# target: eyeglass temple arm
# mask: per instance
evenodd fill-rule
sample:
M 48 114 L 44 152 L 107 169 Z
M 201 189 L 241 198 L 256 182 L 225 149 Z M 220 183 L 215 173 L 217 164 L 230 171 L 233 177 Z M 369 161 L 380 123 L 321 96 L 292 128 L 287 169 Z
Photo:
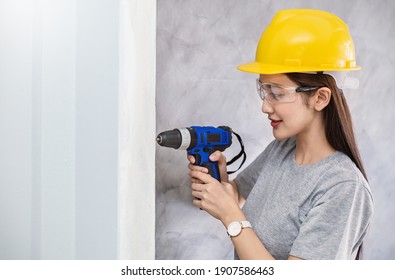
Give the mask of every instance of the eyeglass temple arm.
M 306 92 L 318 89 L 320 87 L 299 87 L 294 90 L 297 92 Z

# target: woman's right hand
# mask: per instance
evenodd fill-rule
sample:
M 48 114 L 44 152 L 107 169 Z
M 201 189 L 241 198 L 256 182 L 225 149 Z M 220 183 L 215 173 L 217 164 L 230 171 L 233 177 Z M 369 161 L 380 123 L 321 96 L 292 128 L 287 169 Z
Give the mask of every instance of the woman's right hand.
M 219 151 L 217 151 L 210 155 L 210 160 L 215 162 L 216 161 L 218 162 L 218 166 L 220 171 L 221 181 L 221 183 L 227 183 L 233 186 L 234 192 L 234 197 L 240 208 L 244 205 L 245 199 L 240 195 L 235 182 L 233 181 L 229 181 L 229 177 L 227 173 L 227 166 L 226 157 Z M 208 169 L 194 164 L 195 163 L 195 159 L 192 155 L 188 155 L 187 157 L 189 161 L 190 162 L 188 166 L 191 171 L 200 171 L 200 172 L 208 174 Z M 193 176 L 191 176 L 191 180 L 192 184 L 203 184 L 205 183 Z
M 227 169 L 226 158 L 220 151 L 216 151 L 210 155 L 210 160 L 213 162 L 218 162 L 219 172 L 220 170 L 221 181 L 224 182 L 228 183 L 229 182 L 229 178 L 227 173 Z M 192 155 L 188 155 L 187 157 L 190 163 L 189 162 L 188 168 L 192 171 L 199 171 L 207 174 L 208 173 L 208 169 L 197 165 L 194 165 L 195 161 L 195 159 Z M 196 179 L 192 178 L 192 183 L 202 183 Z

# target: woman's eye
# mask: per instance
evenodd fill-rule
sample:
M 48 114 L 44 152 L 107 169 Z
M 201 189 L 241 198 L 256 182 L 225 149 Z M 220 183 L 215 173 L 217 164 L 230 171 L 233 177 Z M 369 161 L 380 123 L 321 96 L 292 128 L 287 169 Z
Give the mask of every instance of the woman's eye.
M 283 89 L 279 87 L 273 86 L 271 89 L 272 97 L 277 100 L 283 98 L 285 95 L 285 93 Z
M 273 93 L 271 94 L 272 98 L 272 99 L 277 100 L 279 100 L 283 98 L 284 96 L 284 94 L 278 93 Z

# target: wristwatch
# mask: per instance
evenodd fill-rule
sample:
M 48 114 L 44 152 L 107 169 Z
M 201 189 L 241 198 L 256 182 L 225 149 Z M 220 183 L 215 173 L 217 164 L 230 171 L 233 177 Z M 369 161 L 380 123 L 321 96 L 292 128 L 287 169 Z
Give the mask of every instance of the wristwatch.
M 243 228 L 252 228 L 252 227 L 249 221 L 237 221 L 230 223 L 227 229 L 227 232 L 230 237 L 234 237 L 238 236 L 241 232 Z

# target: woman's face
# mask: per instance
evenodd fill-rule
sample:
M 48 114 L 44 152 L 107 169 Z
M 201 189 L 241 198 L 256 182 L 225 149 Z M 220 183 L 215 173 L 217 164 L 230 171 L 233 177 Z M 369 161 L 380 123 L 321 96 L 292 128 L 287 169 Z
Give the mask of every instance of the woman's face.
M 268 94 L 272 94 L 271 98 L 266 97 L 263 101 L 262 108 L 263 113 L 267 114 L 271 125 L 273 128 L 273 134 L 276 139 L 281 140 L 294 136 L 298 136 L 302 133 L 307 133 L 311 127 L 311 124 L 314 120 L 314 113 L 315 111 L 313 107 L 306 103 L 302 96 L 303 93 L 297 93 L 292 89 L 298 87 L 298 85 L 292 81 L 284 74 L 274 74 L 272 75 L 260 75 L 259 79 L 261 83 L 268 84 Z M 278 95 L 276 94 L 293 94 L 295 97 L 279 99 L 277 100 L 273 97 Z M 287 90 L 283 90 L 282 88 L 288 88 Z

